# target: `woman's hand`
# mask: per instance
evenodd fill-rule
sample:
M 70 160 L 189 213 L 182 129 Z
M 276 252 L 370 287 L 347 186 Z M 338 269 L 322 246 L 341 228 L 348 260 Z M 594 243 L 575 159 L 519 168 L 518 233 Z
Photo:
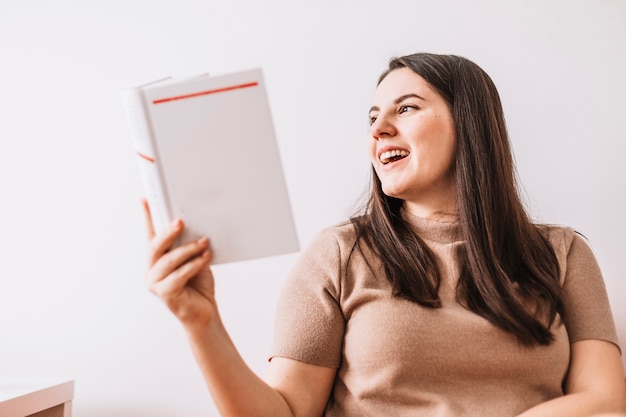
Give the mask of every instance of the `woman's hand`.
M 177 220 L 168 228 L 159 234 L 155 233 L 147 200 L 142 200 L 146 219 L 149 241 L 148 268 L 145 276 L 149 289 L 160 298 L 187 329 L 193 328 L 204 327 L 217 317 L 217 310 L 214 294 L 214 278 L 209 265 L 211 258 L 208 239 L 202 238 L 193 242 L 171 249 L 171 247 L 184 228 L 182 220 Z
M 262 380 L 249 368 L 234 346 L 220 319 L 214 296 L 214 280 L 210 267 L 211 255 L 207 238 L 171 249 L 172 245 L 185 227 L 181 220 L 176 221 L 162 233 L 155 234 L 148 205 L 144 199 L 143 203 L 150 241 L 149 262 L 146 278 L 150 290 L 159 296 L 184 325 L 194 355 L 220 414 L 224 416 L 286 417 L 305 416 L 318 416 L 322 414 L 328 400 L 337 369 L 313 365 L 284 358 L 275 358 L 271 361 L 269 378 L 273 386 Z

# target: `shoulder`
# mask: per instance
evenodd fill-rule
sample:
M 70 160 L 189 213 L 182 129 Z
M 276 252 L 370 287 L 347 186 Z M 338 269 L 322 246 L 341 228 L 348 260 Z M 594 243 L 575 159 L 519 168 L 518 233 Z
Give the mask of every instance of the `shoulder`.
M 593 270 L 598 269 L 594 253 L 586 237 L 572 227 L 561 225 L 540 225 L 539 227 L 544 236 L 552 246 L 560 266 L 562 278 L 563 281 L 565 275 L 572 275 L 567 272 L 582 269 L 587 270 L 591 269 Z
M 558 257 L 560 254 L 566 256 L 574 243 L 583 242 L 585 241 L 584 236 L 573 228 L 565 225 L 547 224 L 539 224 L 537 227 L 553 248 Z
M 306 277 L 317 282 L 323 281 L 332 282 L 334 287 L 339 288 L 353 270 L 361 271 L 365 267 L 373 264 L 375 257 L 370 252 L 366 245 L 361 244 L 357 227 L 352 221 L 347 220 L 319 230 L 307 244 L 303 245 L 303 249 L 292 271 L 292 276 Z
M 304 246 L 295 267 L 296 272 L 308 275 L 314 270 L 317 274 L 322 273 L 324 275 L 341 275 L 341 271 L 345 269 L 345 265 L 356 243 L 356 229 L 350 221 L 345 221 L 320 230 Z
M 357 235 L 356 228 L 352 222 L 348 220 L 325 228 L 319 231 L 313 238 L 305 251 L 311 253 L 326 254 L 330 255 L 332 253 L 342 258 L 348 257 L 356 245 L 357 240 Z

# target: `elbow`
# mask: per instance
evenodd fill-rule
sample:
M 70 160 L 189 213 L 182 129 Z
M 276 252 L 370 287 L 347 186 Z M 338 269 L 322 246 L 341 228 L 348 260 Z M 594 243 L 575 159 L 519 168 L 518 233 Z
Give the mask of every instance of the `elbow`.
M 603 400 L 603 412 L 593 415 L 593 417 L 626 417 L 626 383 L 622 388 L 615 391 L 606 396 Z
M 625 382 L 621 389 L 617 389 L 616 392 L 616 399 L 615 404 L 617 412 L 622 414 L 626 417 L 626 379 Z
M 626 417 L 626 388 L 621 396 L 621 399 L 618 404 L 617 407 L 617 413 L 620 413 L 617 415 L 620 415 L 624 417 Z

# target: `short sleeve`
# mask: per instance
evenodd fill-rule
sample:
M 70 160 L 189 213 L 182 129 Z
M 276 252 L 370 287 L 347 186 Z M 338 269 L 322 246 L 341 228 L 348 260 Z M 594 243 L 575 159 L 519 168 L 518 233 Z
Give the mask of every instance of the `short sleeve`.
M 318 234 L 302 254 L 291 271 L 281 291 L 276 309 L 274 338 L 270 357 L 285 357 L 320 366 L 339 367 L 340 363 L 345 323 L 339 303 L 342 269 L 341 248 L 333 231 L 329 229 Z
M 619 346 L 616 330 L 603 277 L 597 261 L 589 245 L 580 235 L 575 233 L 567 254 L 565 274 L 563 285 L 564 295 L 564 322 L 569 334 L 570 342 L 591 339 L 597 339 L 609 341 Z

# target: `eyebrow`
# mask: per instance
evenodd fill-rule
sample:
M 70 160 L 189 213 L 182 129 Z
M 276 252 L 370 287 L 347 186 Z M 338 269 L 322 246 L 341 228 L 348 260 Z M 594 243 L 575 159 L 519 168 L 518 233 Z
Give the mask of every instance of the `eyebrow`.
M 417 99 L 425 100 L 424 98 L 414 93 L 408 93 L 410 94 L 405 94 L 401 96 L 400 96 L 393 101 L 394 106 L 395 105 L 399 104 L 409 98 L 419 98 Z M 370 113 L 373 111 L 378 111 L 381 109 L 380 108 L 376 106 L 372 106 L 369 111 Z

